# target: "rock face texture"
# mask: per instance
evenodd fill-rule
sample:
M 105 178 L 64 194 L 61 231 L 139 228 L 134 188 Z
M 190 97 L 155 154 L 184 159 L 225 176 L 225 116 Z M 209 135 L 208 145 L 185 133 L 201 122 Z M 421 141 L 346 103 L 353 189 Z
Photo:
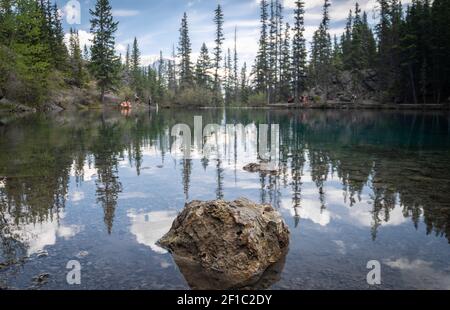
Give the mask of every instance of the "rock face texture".
M 364 70 L 356 72 L 344 71 L 332 76 L 325 92 L 325 87 L 317 86 L 310 89 L 304 94 L 313 98 L 318 103 L 334 102 L 345 103 L 374 104 L 379 103 L 383 100 L 380 85 L 380 78 L 374 70 Z
M 244 170 L 250 173 L 259 173 L 266 174 L 277 175 L 279 172 L 276 168 L 267 163 L 263 163 L 259 164 L 255 163 L 251 163 L 243 167 Z
M 183 211 L 174 222 L 171 231 L 160 240 L 158 244 L 171 252 L 183 273 L 189 273 L 191 281 L 186 277 L 191 287 L 205 289 L 237 289 L 247 287 L 259 282 L 265 273 L 270 267 L 283 260 L 287 252 L 289 243 L 289 231 L 280 214 L 269 205 L 259 205 L 245 199 L 240 199 L 233 202 L 226 202 L 221 200 L 208 202 L 194 201 L 186 206 Z M 192 274 L 203 274 L 194 278 Z

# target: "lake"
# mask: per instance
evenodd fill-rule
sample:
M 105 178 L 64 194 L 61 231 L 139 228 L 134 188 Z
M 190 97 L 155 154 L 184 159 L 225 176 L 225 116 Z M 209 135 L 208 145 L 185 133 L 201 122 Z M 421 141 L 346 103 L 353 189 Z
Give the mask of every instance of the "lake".
M 27 289 L 195 289 L 191 272 L 179 269 L 170 254 L 155 243 L 169 230 L 174 219 L 187 202 L 194 200 L 235 199 L 242 197 L 272 205 L 282 214 L 291 230 L 290 252 L 263 288 L 282 289 L 450 289 L 450 115 L 446 112 L 306 111 L 241 110 L 240 109 L 194 111 L 174 110 L 121 112 L 112 110 L 28 116 L 0 127 L 0 287 Z M 258 162 L 258 137 L 260 124 L 279 124 L 279 137 L 275 153 L 278 172 L 273 174 L 251 173 L 242 170 L 246 164 Z M 209 135 L 202 142 L 212 146 L 208 155 L 195 142 L 188 157 L 171 132 L 176 124 L 185 124 L 193 130 L 195 116 L 202 117 L 203 124 L 218 124 L 220 132 Z M 66 279 L 68 272 L 67 263 L 75 260 L 81 264 L 81 285 L 69 285 Z M 367 283 L 368 265 L 371 260 L 381 263 L 381 285 L 372 286 Z M 245 134 L 229 132 L 227 124 L 248 126 Z

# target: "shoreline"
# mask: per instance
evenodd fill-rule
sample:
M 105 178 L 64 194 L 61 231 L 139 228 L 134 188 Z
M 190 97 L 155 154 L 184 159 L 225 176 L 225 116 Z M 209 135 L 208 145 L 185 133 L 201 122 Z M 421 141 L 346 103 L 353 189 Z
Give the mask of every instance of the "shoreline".
M 450 110 L 450 104 L 381 104 L 383 103 L 375 104 L 360 104 L 338 103 L 329 103 L 325 104 L 321 104 L 308 106 L 304 106 L 292 104 L 270 104 L 269 108 L 297 109 L 324 109 L 334 110 L 332 109 L 341 110 L 422 110 L 426 111 L 437 110 Z
M 192 110 L 217 110 L 221 109 L 246 110 L 264 110 L 291 111 L 295 110 L 299 111 L 304 110 L 330 110 L 377 111 L 409 111 L 432 112 L 441 112 L 450 111 L 450 104 L 375 104 L 367 105 L 359 104 L 323 104 L 311 106 L 304 106 L 292 104 L 272 104 L 265 106 L 234 106 L 226 107 L 222 106 L 216 107 L 204 106 L 206 107 L 194 106 L 160 106 L 159 110 L 179 110 L 183 109 Z M 73 112 L 80 111 L 108 109 L 116 109 L 121 110 L 116 105 L 108 104 L 102 105 L 83 106 L 83 108 L 77 107 L 74 109 L 63 109 L 59 111 L 46 110 L 42 111 L 33 110 L 25 111 L 9 109 L 0 109 L 0 126 L 5 125 L 15 119 L 21 118 L 31 114 L 40 113 L 47 114 L 72 111 Z M 155 107 L 150 107 L 143 105 L 132 108 L 131 110 L 155 110 Z
M 222 108 L 231 109 L 264 110 L 367 110 L 390 111 L 425 111 L 423 112 L 432 111 L 450 111 L 450 104 L 401 104 L 378 104 L 374 105 L 348 104 L 343 105 L 341 104 L 324 104 L 312 106 L 303 106 L 288 104 L 271 104 L 267 106 L 262 106 L 248 107 L 244 106 L 240 107 L 235 106 L 231 107 L 186 107 L 189 109 L 199 109 L 203 110 L 216 109 L 224 109 Z M 162 109 L 177 109 L 180 107 L 165 107 Z

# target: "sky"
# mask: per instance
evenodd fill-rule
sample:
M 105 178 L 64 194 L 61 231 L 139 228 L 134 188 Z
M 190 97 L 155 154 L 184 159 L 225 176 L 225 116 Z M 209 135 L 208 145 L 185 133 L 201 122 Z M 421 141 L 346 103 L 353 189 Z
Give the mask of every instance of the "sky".
M 118 52 L 124 55 L 128 44 L 132 44 L 134 37 L 137 37 L 141 54 L 142 65 L 149 65 L 158 59 L 161 50 L 165 58 L 169 58 L 172 52 L 172 46 L 178 43 L 180 23 L 184 12 L 188 13 L 188 21 L 194 62 L 202 44 L 206 43 L 211 52 L 214 46 L 214 33 L 213 12 L 219 2 L 223 6 L 225 21 L 224 27 L 225 39 L 224 50 L 234 48 L 234 30 L 237 26 L 237 46 L 241 66 L 245 60 L 250 67 L 253 63 L 258 48 L 259 30 L 259 17 L 260 11 L 259 0 L 115 0 L 110 0 L 115 20 L 119 22 L 118 31 L 116 35 L 116 48 Z M 96 0 L 79 0 L 81 14 L 79 24 L 74 25 L 67 22 L 74 13 L 72 2 L 64 0 L 57 0 L 58 6 L 62 8 L 63 24 L 67 33 L 71 26 L 79 30 L 81 45 L 90 45 L 89 41 L 90 37 L 89 10 L 94 8 Z M 330 27 L 331 34 L 342 35 L 349 9 L 354 8 L 356 0 L 334 0 L 330 9 L 331 22 Z M 313 33 L 321 23 L 323 0 L 306 0 L 305 29 L 305 37 L 310 43 Z M 377 17 L 377 0 L 358 0 L 361 8 L 367 11 L 370 23 L 375 24 Z M 284 11 L 285 21 L 293 25 L 293 11 L 295 0 L 281 0 L 284 5 Z M 407 3 L 411 0 L 404 0 L 403 3 Z

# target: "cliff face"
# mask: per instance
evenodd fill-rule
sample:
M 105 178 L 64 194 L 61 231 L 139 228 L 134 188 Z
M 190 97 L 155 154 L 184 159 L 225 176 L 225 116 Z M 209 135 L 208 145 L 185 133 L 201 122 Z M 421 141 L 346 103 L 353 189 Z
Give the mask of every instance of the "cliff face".
M 325 86 L 316 86 L 307 91 L 306 95 L 314 99 L 315 102 L 322 103 L 355 103 L 362 104 L 381 103 L 382 99 L 382 93 L 380 87 L 380 79 L 375 70 L 364 70 L 356 72 L 344 71 L 333 75 L 329 84 Z

